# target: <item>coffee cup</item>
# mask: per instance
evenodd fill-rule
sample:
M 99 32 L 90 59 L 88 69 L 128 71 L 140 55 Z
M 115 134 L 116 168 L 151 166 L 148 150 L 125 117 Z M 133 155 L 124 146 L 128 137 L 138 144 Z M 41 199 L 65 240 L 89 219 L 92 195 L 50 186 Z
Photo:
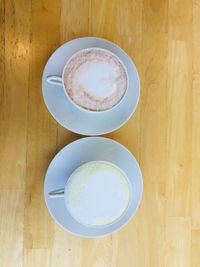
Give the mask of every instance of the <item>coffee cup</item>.
M 102 112 L 107 112 L 117 107 L 125 96 L 129 85 L 128 73 L 126 68 L 118 56 L 106 49 L 98 48 L 88 48 L 80 50 L 73 54 L 66 62 L 62 72 L 62 76 L 51 75 L 46 78 L 47 82 L 63 88 L 65 95 L 73 106 L 84 112 L 93 112 L 97 113 Z
M 132 196 L 131 188 L 129 179 L 125 173 L 116 165 L 107 161 L 91 161 L 86 163 L 75 169 L 67 180 L 65 187 L 60 189 L 57 189 L 48 193 L 49 197 L 53 198 L 64 197 L 66 207 L 72 217 L 81 224 L 90 227 L 104 227 L 112 224 L 119 220 L 126 212 L 129 206 Z

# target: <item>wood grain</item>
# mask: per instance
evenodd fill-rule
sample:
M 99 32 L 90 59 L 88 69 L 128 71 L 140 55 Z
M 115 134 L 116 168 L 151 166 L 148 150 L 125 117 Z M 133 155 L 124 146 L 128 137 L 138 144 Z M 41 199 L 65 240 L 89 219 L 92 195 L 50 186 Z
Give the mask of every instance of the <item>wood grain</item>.
M 20 6 L 16 1 L 5 1 L 5 5 L 1 0 L 1 20 L 3 20 L 1 26 L 1 64 L 2 66 L 0 71 L 1 73 L 1 102 L 0 139 L 1 146 L 0 155 L 0 189 L 18 189 L 23 187 L 26 165 L 26 139 L 27 117 L 28 78 L 29 74 L 29 45 L 30 25 L 29 21 L 30 15 L 30 6 L 28 2 L 22 2 Z M 23 17 L 23 20 L 17 19 Z
M 0 267 L 7 267 L 83 267 L 128 267 L 132 266 L 145 267 L 200 267 L 200 107 L 200 0 L 109 0 L 73 0 L 30 1 L 22 0 L 0 0 L 0 172 Z M 133 117 L 120 129 L 106 136 L 122 143 L 136 156 L 142 169 L 144 181 L 144 189 L 142 202 L 135 216 L 127 226 L 115 234 L 97 239 L 83 239 L 65 232 L 53 222 L 45 206 L 43 198 L 43 183 L 46 170 L 53 156 L 66 144 L 81 137 L 62 128 L 49 114 L 43 102 L 41 91 L 41 78 L 43 69 L 48 58 L 55 49 L 64 42 L 82 36 L 94 36 L 106 38 L 120 45 L 133 59 L 139 71 L 141 80 L 141 96 L 139 105 Z
M 1 213 L 0 220 L 0 248 L 1 246 L 0 253 L 0 262 L 1 266 L 9 266 L 14 267 L 19 266 L 23 266 L 23 234 L 24 212 L 23 205 L 24 195 L 24 191 L 15 189 L 13 190 L 8 190 L 4 189 L 0 191 L 0 215 Z
M 29 90 L 28 99 L 28 114 L 27 137 L 26 173 L 25 186 L 25 198 L 24 243 L 24 249 L 46 248 L 51 247 L 53 235 L 53 223 L 44 204 L 43 195 L 43 185 L 45 172 L 51 159 L 55 153 L 57 144 L 57 124 L 49 115 L 43 101 L 41 91 L 41 80 L 44 64 L 55 48 L 55 44 L 59 44 L 59 23 L 54 23 L 54 21 L 48 19 L 52 16 L 57 22 L 60 16 L 59 7 L 59 3 L 37 1 L 32 3 L 31 12 L 31 40 L 30 45 L 31 49 L 30 56 Z

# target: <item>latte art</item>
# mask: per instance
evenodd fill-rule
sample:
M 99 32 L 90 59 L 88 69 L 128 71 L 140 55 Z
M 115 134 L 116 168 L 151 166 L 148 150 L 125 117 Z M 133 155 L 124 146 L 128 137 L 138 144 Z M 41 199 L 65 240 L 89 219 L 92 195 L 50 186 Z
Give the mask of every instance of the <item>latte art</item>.
M 81 166 L 72 173 L 66 185 L 65 202 L 68 210 L 72 217 L 82 224 L 90 226 L 104 226 L 112 223 L 121 217 L 127 208 L 130 200 L 130 187 L 126 175 L 116 166 L 104 161 L 92 161 Z
M 64 75 L 64 83 L 66 91 L 68 95 L 74 103 L 83 108 L 88 110 L 95 111 L 101 111 L 109 109 L 116 105 L 121 100 L 125 93 L 127 88 L 127 76 L 126 71 L 123 65 L 117 57 L 108 51 L 103 49 L 95 48 L 92 48 L 83 50 L 77 53 L 70 59 L 65 68 Z

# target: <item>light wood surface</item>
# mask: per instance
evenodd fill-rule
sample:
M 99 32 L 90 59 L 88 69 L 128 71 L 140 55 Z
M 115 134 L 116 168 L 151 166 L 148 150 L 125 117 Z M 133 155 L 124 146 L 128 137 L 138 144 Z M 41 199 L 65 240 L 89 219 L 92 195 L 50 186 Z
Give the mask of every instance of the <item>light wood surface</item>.
M 81 0 L 50 0 L 46 1 L 8 0 L 0 0 L 0 182 L 0 267 L 127 267 L 133 266 L 142 267 L 200 267 L 200 262 L 200 0 Z M 80 137 L 64 129 L 55 122 L 45 107 L 41 92 L 41 75 L 47 59 L 58 46 L 69 40 L 81 36 L 96 36 L 106 38 L 116 43 L 126 50 L 136 63 L 141 79 L 141 99 L 136 112 L 126 125 L 117 131 L 106 136 L 120 142 L 133 152 L 141 165 L 144 181 L 144 189 L 142 203 L 133 220 L 125 228 L 114 234 L 100 239 L 83 239 L 64 232 L 51 218 L 45 206 L 43 198 L 43 184 L 45 172 L 52 158 L 63 146 Z

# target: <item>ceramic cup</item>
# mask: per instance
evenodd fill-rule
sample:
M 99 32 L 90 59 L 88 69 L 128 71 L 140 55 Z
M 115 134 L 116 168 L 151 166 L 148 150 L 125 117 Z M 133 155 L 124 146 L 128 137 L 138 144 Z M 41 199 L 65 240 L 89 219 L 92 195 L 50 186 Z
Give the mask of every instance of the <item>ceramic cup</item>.
M 90 183 L 90 194 L 88 190 L 87 193 L 84 197 L 81 202 L 88 202 L 88 193 L 89 195 L 89 200 L 91 195 L 93 201 L 89 201 L 89 205 L 86 212 L 90 212 L 89 216 L 94 220 L 95 215 L 97 208 L 101 210 L 99 214 L 103 212 L 108 209 L 109 204 L 112 203 L 110 209 L 109 214 L 106 214 L 105 218 L 106 222 L 102 223 L 102 219 L 98 224 L 86 224 L 88 223 L 82 224 L 91 227 L 106 227 L 116 222 L 124 216 L 126 212 L 129 207 L 132 197 L 132 192 L 130 182 L 128 177 L 123 170 L 116 165 L 110 162 L 106 161 L 92 161 L 85 163 L 75 169 L 69 177 L 65 185 L 65 187 L 51 191 L 48 194 L 50 198 L 57 198 L 64 197 L 65 205 L 69 212 L 70 212 L 67 202 L 67 195 L 71 198 L 76 202 L 81 200 L 74 199 L 74 194 L 73 196 L 69 195 L 71 190 L 77 195 L 82 193 L 85 187 L 84 181 L 82 179 L 82 175 L 89 172 L 88 176 L 85 177 L 86 182 L 91 172 L 88 168 L 96 169 L 96 166 L 100 166 L 101 177 L 98 176 L 98 180 L 95 181 L 98 185 L 97 187 L 94 183 L 94 175 Z M 70 186 L 72 180 L 82 171 L 79 181 L 75 180 L 76 186 L 71 189 Z M 116 215 L 113 218 L 113 210 L 118 210 Z M 111 175 L 115 176 L 117 180 L 112 180 Z M 83 223 L 81 221 L 74 217 L 79 223 Z M 108 171 L 110 170 L 109 174 L 105 173 L 106 169 Z M 90 209 L 92 205 L 93 213 Z M 105 197 L 102 200 L 102 194 Z M 105 175 L 109 175 L 107 179 Z M 101 193 L 99 195 L 99 189 Z M 71 214 L 72 218 L 74 216 Z
M 113 53 L 106 49 L 95 47 L 90 48 L 82 49 L 73 54 L 67 61 L 62 71 L 62 76 L 50 75 L 46 78 L 46 81 L 51 84 L 62 87 L 66 96 L 72 105 L 74 106 L 83 112 L 92 113 L 101 113 L 108 112 L 112 110 L 118 106 L 124 98 L 128 90 L 129 84 L 129 79 L 127 70 L 124 64 L 119 58 L 116 54 Z M 127 84 L 126 91 L 121 99 L 115 105 L 110 108 L 105 110 L 95 111 L 86 109 L 80 106 L 74 102 L 68 94 L 64 83 L 64 76 L 65 70 L 68 64 L 75 55 L 76 57 L 76 54 L 81 52 L 83 51 L 90 50 L 92 49 L 96 49 L 104 51 L 109 54 L 116 58 L 120 62 L 124 69 L 126 73 L 127 80 Z

